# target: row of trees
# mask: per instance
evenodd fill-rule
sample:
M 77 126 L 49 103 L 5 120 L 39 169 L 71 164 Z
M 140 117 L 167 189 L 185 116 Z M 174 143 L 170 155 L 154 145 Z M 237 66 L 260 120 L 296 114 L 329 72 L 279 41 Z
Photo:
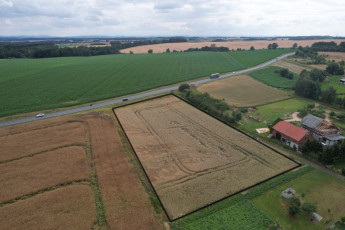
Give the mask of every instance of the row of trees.
M 268 47 L 266 48 L 271 49 L 277 49 L 278 48 L 278 44 L 276 43 L 274 43 L 270 44 L 272 43 L 268 44 Z
M 222 52 L 229 52 L 229 48 L 227 47 L 218 47 L 214 44 L 211 44 L 211 46 L 205 46 L 201 48 L 190 48 L 186 50 L 183 51 L 186 52 L 201 51 L 205 51 Z
M 90 56 L 110 54 L 118 54 L 119 50 L 115 48 L 109 46 L 105 47 L 88 47 L 84 46 L 74 47 L 60 47 L 51 43 L 0 43 L 0 59 L 9 58 L 37 58 L 58 57 L 81 56 Z
M 217 99 L 212 97 L 207 93 L 201 93 L 197 91 L 194 91 L 190 90 L 190 86 L 187 84 L 183 84 L 179 86 L 179 90 L 183 98 L 184 98 L 190 103 L 196 107 L 229 124 L 233 124 L 242 119 L 242 114 L 239 112 L 231 111 L 231 108 L 225 101 Z
M 313 44 L 312 44 L 311 48 L 315 51 L 332 51 L 345 52 L 345 42 L 342 42 L 338 45 L 333 41 L 329 42 L 317 42 Z

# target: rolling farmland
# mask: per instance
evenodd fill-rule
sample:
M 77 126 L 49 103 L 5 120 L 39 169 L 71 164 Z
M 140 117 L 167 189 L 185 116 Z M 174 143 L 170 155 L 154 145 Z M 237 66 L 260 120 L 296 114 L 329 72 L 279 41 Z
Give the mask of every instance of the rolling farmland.
M 229 105 L 233 105 L 241 107 L 255 106 L 289 98 L 291 96 L 287 93 L 282 91 L 268 86 L 250 77 L 246 76 L 236 76 L 229 78 L 223 79 L 205 84 L 198 87 L 198 91 L 205 92 L 209 93 L 211 96 L 220 99 L 224 99 Z
M 88 57 L 51 58 L 43 59 L 7 59 L 0 62 L 1 71 L 0 76 L 0 117 L 21 113 L 75 105 L 116 97 L 171 84 L 207 76 L 214 72 L 228 72 L 246 68 L 260 63 L 290 51 L 286 49 L 278 50 L 260 50 L 223 53 L 219 52 L 202 52 L 154 54 L 120 55 L 111 55 Z
M 184 102 L 171 95 L 114 109 L 116 115 L 119 120 L 165 209 L 169 218 L 173 220 L 235 193 L 296 167 L 296 163 L 268 148 Z

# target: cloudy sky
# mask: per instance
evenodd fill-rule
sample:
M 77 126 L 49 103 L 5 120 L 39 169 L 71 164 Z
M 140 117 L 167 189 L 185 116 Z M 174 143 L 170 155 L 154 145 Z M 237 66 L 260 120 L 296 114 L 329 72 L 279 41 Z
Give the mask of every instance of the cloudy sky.
M 272 36 L 321 35 L 345 36 L 345 0 L 221 0 L 217 1 L 209 0 L 102 0 L 0 0 L 0 36 L 23 35 L 77 36 L 82 35 L 136 36 Z

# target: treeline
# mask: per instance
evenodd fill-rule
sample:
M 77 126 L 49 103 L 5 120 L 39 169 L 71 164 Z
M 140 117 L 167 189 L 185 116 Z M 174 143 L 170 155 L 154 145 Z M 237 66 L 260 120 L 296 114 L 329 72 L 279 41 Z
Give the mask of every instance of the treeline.
M 140 40 L 128 42 L 115 41 L 111 41 L 110 43 L 112 47 L 117 49 L 119 50 L 128 48 L 133 47 L 145 45 L 159 44 L 166 43 L 178 43 L 185 42 L 189 41 L 185 38 L 181 37 L 171 37 L 173 38 L 163 39 L 145 40 Z
M 345 42 L 342 42 L 338 45 L 333 41 L 329 42 L 317 42 L 313 44 L 312 44 L 311 48 L 315 51 L 332 51 L 341 52 L 345 52 Z
M 197 91 L 191 90 L 188 84 L 182 84 L 179 88 L 180 94 L 183 98 L 194 106 L 204 111 L 228 124 L 232 124 L 242 119 L 242 114 L 239 112 L 231 111 L 231 107 L 224 101 L 212 97 L 207 93 L 201 93 Z
M 339 161 L 345 160 L 345 142 L 343 142 L 336 144 L 332 146 L 323 147 L 321 143 L 317 141 L 313 141 L 307 140 L 307 142 L 303 145 L 301 149 L 304 154 L 308 154 L 313 153 L 317 154 L 318 158 L 318 160 L 324 164 L 332 164 Z
M 115 48 L 109 46 L 105 47 L 88 47 L 84 46 L 72 47 L 60 47 L 52 43 L 0 43 L 0 59 L 9 58 L 38 58 L 59 57 L 82 56 L 92 56 L 110 54 L 118 54 L 119 50 Z
M 201 48 L 190 48 L 186 50 L 184 50 L 184 52 L 188 52 L 201 51 L 205 51 L 222 52 L 229 52 L 229 48 L 227 47 L 218 47 L 212 44 L 211 46 L 205 46 Z

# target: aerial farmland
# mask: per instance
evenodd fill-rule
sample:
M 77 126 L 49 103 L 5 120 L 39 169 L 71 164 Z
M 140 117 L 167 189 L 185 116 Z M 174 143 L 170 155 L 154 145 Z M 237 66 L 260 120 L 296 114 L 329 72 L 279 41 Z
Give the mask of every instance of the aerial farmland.
M 174 96 L 163 97 L 114 109 L 114 111 L 122 126 L 142 165 L 161 201 L 170 219 L 173 220 L 261 182 L 299 166 L 297 163 L 213 118 Z

